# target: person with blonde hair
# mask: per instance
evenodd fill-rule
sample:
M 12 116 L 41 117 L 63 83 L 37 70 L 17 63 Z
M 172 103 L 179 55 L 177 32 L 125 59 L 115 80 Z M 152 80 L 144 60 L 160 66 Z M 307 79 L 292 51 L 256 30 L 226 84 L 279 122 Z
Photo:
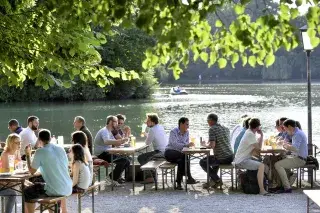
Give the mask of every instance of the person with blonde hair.
M 10 171 L 9 164 L 9 158 L 10 154 L 15 156 L 15 160 L 21 160 L 20 153 L 21 139 L 19 135 L 15 133 L 13 133 L 8 136 L 6 140 L 6 144 L 4 150 L 1 155 L 2 167 L 3 172 L 8 172 Z M 0 196 L 4 196 L 5 198 L 5 213 L 11 213 L 13 209 L 14 205 L 16 201 L 16 193 L 14 190 L 10 189 L 0 190 Z M 2 183 L 0 183 L 1 187 Z

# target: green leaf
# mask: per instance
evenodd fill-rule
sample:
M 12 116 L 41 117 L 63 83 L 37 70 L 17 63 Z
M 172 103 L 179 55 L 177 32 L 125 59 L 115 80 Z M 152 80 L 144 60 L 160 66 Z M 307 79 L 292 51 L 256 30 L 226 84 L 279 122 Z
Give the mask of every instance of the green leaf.
M 239 15 L 243 14 L 245 10 L 245 7 L 241 5 L 237 4 L 234 9 L 236 14 Z
M 303 2 L 301 1 L 303 0 L 296 0 L 295 3 L 297 7 L 301 6 Z
M 153 55 L 151 57 L 151 66 L 154 66 L 158 64 L 159 58 L 157 56 Z
M 150 59 L 146 58 L 148 59 L 145 59 L 142 63 L 142 67 L 146 70 L 148 70 L 149 69 Z
M 218 61 L 219 68 L 221 69 L 225 68 L 227 64 L 227 60 L 223 58 L 219 58 Z
M 71 87 L 71 82 L 69 81 L 64 81 L 62 85 L 64 86 L 62 87 L 69 88 Z
M 215 25 L 218 29 L 219 28 L 223 26 L 223 24 L 220 20 L 216 20 Z
M 206 52 L 201 52 L 200 57 L 205 63 L 208 61 L 208 53 Z
M 73 49 L 70 49 L 69 53 L 73 58 L 75 54 L 75 49 L 71 48 Z
M 245 66 L 247 63 L 247 59 L 248 61 L 247 56 L 242 56 L 241 58 L 242 62 L 242 66 Z
M 275 61 L 275 56 L 274 55 L 270 53 L 270 54 L 267 55 L 265 59 L 265 63 L 266 67 L 268 67 L 272 65 Z
M 208 67 L 210 67 L 215 63 L 217 59 L 216 56 L 216 52 L 210 52 L 210 59 L 208 65 Z
M 252 56 L 249 57 L 248 63 L 249 63 L 251 67 L 255 67 L 256 63 L 256 57 L 252 55 Z
M 72 71 L 73 75 L 79 75 L 80 73 L 80 71 L 78 69 L 74 68 L 72 68 Z
M 238 62 L 239 60 L 239 55 L 237 53 L 233 53 L 232 58 L 232 59 L 231 63 L 234 64 Z

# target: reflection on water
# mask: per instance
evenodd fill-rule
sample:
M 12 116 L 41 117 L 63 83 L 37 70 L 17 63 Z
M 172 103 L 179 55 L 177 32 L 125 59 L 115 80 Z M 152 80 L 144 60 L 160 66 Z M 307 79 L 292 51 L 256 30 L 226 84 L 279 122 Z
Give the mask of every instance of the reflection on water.
M 225 84 L 221 85 L 205 85 L 201 86 L 193 85 L 180 85 L 188 91 L 190 95 L 173 96 L 169 95 L 170 85 L 160 88 L 154 95 L 152 100 L 136 100 L 82 103 L 63 103 L 1 104 L 0 109 L 1 120 L 0 125 L 0 136 L 3 141 L 8 133 L 7 128 L 7 123 L 10 118 L 17 118 L 23 126 L 25 126 L 27 116 L 32 114 L 37 115 L 40 119 L 40 124 L 41 128 L 48 128 L 56 135 L 64 135 L 68 141 L 70 137 L 70 134 L 73 130 L 73 118 L 78 115 L 83 115 L 87 121 L 87 125 L 94 135 L 105 123 L 106 115 L 121 113 L 127 116 L 127 122 L 132 128 L 134 134 L 139 135 L 142 122 L 145 120 L 145 113 L 150 112 L 157 112 L 167 131 L 176 126 L 178 118 L 186 115 L 190 120 L 190 128 L 191 134 L 198 134 L 206 137 L 208 128 L 206 121 L 207 114 L 212 112 L 218 114 L 220 123 L 230 128 L 237 124 L 241 115 L 245 113 L 260 118 L 265 132 L 269 134 L 273 132 L 276 119 L 283 116 L 295 119 L 301 122 L 303 130 L 307 133 L 307 87 L 303 84 Z M 313 141 L 318 143 L 320 128 L 318 121 L 320 117 L 320 85 L 315 83 L 312 87 L 313 95 Z

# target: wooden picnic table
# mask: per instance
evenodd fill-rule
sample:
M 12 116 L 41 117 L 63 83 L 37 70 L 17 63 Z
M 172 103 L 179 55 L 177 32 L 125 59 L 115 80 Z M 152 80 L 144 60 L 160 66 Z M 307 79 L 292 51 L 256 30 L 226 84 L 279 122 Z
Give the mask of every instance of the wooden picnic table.
M 207 157 L 207 183 L 209 186 L 209 158 L 211 149 L 204 148 L 206 149 L 198 148 L 192 148 L 184 147 L 182 151 L 185 155 L 185 189 L 187 192 L 187 168 L 188 162 L 189 162 L 193 159 L 202 159 L 202 158 L 205 154 Z M 201 156 L 196 156 L 199 155 Z M 209 188 L 208 189 L 209 191 Z
M 320 207 L 320 190 L 303 190 L 304 194 L 306 194 L 307 198 L 307 213 L 311 212 L 310 211 L 310 200 L 315 204 L 319 207 L 318 208 Z
M 143 150 L 147 151 L 147 148 L 150 146 L 143 143 L 136 143 L 136 146 L 132 147 L 117 147 L 108 149 L 107 152 L 111 154 L 111 161 L 112 175 L 111 179 L 112 183 L 112 191 L 113 189 L 113 171 L 114 167 L 113 160 L 114 162 L 113 155 L 116 154 L 126 156 L 130 156 L 131 154 L 132 158 L 131 160 L 132 162 L 132 183 L 133 195 L 135 191 L 135 153 L 140 152 Z
M 0 191 L 8 189 L 10 189 L 18 192 L 21 193 L 22 197 L 22 213 L 26 212 L 25 211 L 24 204 L 25 206 L 24 199 L 24 194 L 25 184 L 25 180 L 29 179 L 34 176 L 32 175 L 28 172 L 29 173 L 21 174 L 13 174 L 9 176 L 0 176 Z M 16 186 L 20 186 L 20 190 L 15 188 Z

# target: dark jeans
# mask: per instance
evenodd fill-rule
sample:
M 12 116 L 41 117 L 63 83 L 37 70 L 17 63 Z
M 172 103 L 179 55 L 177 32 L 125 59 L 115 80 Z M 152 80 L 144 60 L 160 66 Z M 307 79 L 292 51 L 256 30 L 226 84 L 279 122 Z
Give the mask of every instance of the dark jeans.
M 164 155 L 165 155 L 166 160 L 172 163 L 176 163 L 178 164 L 177 179 L 177 183 L 181 184 L 182 178 L 185 174 L 185 154 L 182 153 L 178 151 L 174 150 L 166 150 Z M 192 177 L 190 171 L 190 161 L 188 161 L 187 166 L 187 173 L 188 179 L 192 179 Z
M 141 166 L 147 163 L 152 160 L 154 156 L 159 154 L 161 152 L 157 150 L 156 150 L 154 151 L 153 151 L 141 154 L 138 157 L 138 161 Z M 150 174 L 150 172 L 146 173 L 146 177 L 149 178 L 153 176 L 154 178 L 155 176 L 155 174 L 152 170 Z
M 130 166 L 130 159 L 131 158 L 118 155 L 113 155 L 113 161 L 116 165 L 113 171 L 113 172 L 109 174 L 110 178 L 112 177 L 112 173 L 113 173 L 113 180 L 117 181 L 120 178 L 123 171 Z M 107 153 L 109 152 L 104 152 L 99 155 L 98 154 L 98 158 L 102 159 L 110 163 L 111 163 L 111 154 Z
M 218 175 L 219 165 L 222 164 L 231 164 L 233 160 L 233 156 L 231 156 L 225 159 L 222 159 L 218 160 L 214 155 L 210 155 L 209 158 L 209 171 L 207 171 L 207 157 L 204 158 L 199 161 L 200 165 L 205 172 L 209 172 L 209 175 L 213 181 L 217 181 L 221 179 L 220 178 Z

